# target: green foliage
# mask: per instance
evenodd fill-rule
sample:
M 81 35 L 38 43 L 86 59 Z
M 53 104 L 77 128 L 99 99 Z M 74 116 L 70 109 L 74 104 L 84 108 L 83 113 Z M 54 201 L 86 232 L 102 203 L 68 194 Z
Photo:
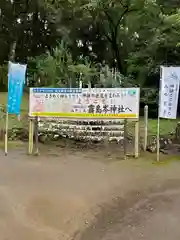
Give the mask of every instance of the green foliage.
M 9 58 L 12 47 L 16 42 L 15 56 L 15 60 L 19 62 L 28 62 L 28 72 L 30 84 L 34 86 L 78 86 L 80 80 L 86 86 L 90 81 L 95 86 L 139 86 L 142 88 L 154 89 L 145 95 L 142 90 L 143 101 L 148 102 L 154 102 L 154 97 L 158 87 L 159 77 L 159 69 L 160 65 L 180 65 L 180 13 L 178 0 L 65 0 L 33 0 L 29 1 L 21 0 L 16 0 L 12 1 L 0 0 L 0 45 L 1 49 L 0 62 L 0 78 L 1 84 L 7 84 L 7 70 L 6 65 Z
M 79 63 L 75 63 L 72 58 L 72 56 L 64 42 L 63 41 L 50 51 L 48 51 L 44 54 L 40 56 L 33 58 L 29 58 L 29 63 L 28 65 L 33 67 L 29 67 L 29 73 L 30 71 L 29 78 L 32 85 L 38 84 L 42 86 L 63 87 L 73 87 L 78 86 L 80 79 L 86 85 L 96 73 L 95 69 L 86 59 L 85 64 Z M 33 82 L 34 75 L 35 73 L 36 81 Z M 39 82 L 37 81 L 39 78 Z

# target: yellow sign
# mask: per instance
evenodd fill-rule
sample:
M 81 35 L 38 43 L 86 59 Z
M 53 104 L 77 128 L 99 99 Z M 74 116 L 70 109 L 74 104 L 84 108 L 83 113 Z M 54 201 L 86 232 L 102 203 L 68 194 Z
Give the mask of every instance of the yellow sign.
M 31 116 L 48 117 L 65 117 L 69 118 L 69 117 L 86 118 L 136 118 L 136 114 L 122 114 L 124 113 L 118 114 L 98 114 L 82 113 L 66 113 L 50 112 L 33 112 L 32 111 Z

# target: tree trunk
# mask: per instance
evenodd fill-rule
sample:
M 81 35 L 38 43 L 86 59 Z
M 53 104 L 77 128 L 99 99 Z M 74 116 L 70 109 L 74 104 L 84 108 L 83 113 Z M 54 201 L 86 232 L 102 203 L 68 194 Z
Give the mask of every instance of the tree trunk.
M 115 39 L 113 40 L 111 46 L 112 44 L 112 50 L 114 53 L 115 58 L 117 62 L 117 67 L 120 73 L 124 75 L 126 74 L 126 70 L 124 65 L 124 61 L 122 59 L 120 55 L 120 50 L 116 40 Z
M 11 46 L 10 51 L 9 57 L 9 61 L 14 61 L 15 57 L 17 42 L 18 41 L 14 41 Z

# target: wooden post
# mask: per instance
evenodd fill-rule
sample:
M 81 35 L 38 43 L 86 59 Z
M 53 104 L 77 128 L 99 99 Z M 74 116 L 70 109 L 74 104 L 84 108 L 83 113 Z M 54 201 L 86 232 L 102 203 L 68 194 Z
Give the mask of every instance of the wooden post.
M 33 151 L 33 139 L 34 131 L 33 127 L 34 129 L 34 124 L 32 119 L 30 119 L 29 122 L 29 135 L 28 150 L 28 154 L 31 155 Z
M 32 124 L 30 119 L 29 122 L 29 130 L 28 143 L 28 155 L 32 154 L 31 153 L 31 136 Z
M 36 116 L 35 121 L 34 131 L 35 139 L 35 155 L 39 155 L 38 142 L 39 144 L 38 137 L 38 116 Z
M 147 104 L 144 108 L 144 151 L 148 150 L 147 149 L 147 145 L 148 131 L 148 108 Z
M 125 119 L 124 122 L 124 158 L 126 161 L 127 153 L 127 134 L 128 136 L 127 127 L 127 119 Z
M 134 154 L 135 158 L 138 158 L 139 156 L 139 121 L 136 121 L 135 124 L 135 144 L 134 148 L 135 146 L 134 150 L 135 148 L 135 153 Z

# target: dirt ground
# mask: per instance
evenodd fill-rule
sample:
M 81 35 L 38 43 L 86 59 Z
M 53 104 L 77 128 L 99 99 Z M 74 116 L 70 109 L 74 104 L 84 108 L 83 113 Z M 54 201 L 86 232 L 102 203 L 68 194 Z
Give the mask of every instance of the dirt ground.
M 180 162 L 176 161 L 172 161 L 165 164 L 153 164 L 150 159 L 151 155 L 144 159 L 123 161 L 118 159 L 115 154 L 108 154 L 104 151 L 87 151 L 69 150 L 65 148 L 44 147 L 40 149 L 41 155 L 37 157 L 27 156 L 25 146 L 10 149 L 7 158 L 1 150 L 0 155 L 0 240 L 32 240 L 36 239 L 41 240 L 112 240 L 120 239 L 127 240 L 134 239 L 159 240 L 180 239 L 180 230 L 179 226 L 180 218 L 180 210 L 179 206 L 180 198 Z

